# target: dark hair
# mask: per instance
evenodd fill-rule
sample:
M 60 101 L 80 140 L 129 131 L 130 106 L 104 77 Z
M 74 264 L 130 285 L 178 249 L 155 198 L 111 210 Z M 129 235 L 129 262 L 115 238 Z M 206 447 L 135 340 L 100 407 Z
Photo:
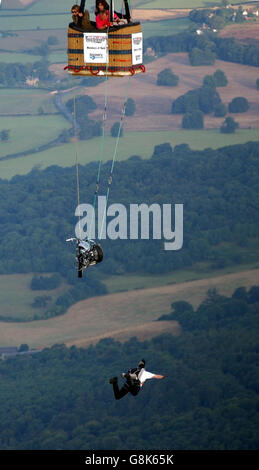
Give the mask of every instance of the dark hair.
M 109 10 L 109 6 L 106 0 L 97 0 L 96 2 L 96 6 L 98 10 L 98 4 L 101 3 L 104 7 L 105 10 Z
M 73 5 L 71 9 L 71 13 L 73 13 L 74 9 L 75 10 L 79 11 L 80 9 L 79 5 L 75 4 L 76 5 Z

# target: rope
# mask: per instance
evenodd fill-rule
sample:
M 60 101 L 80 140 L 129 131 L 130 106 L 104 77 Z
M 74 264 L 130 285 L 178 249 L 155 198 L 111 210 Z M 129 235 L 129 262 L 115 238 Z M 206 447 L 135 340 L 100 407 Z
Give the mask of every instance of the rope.
M 74 129 L 75 149 L 75 158 L 76 178 L 76 182 L 77 200 L 77 204 L 79 207 L 80 203 L 80 191 L 79 170 L 78 149 L 78 136 L 76 120 L 76 100 L 75 87 L 73 87 L 74 89 L 73 102 L 73 109 L 74 125 Z M 78 218 L 79 227 L 80 239 L 81 237 L 81 220 L 80 215 L 79 213 Z
M 109 63 L 107 59 L 106 68 L 106 73 L 104 101 L 104 106 L 102 128 L 102 133 L 100 147 L 100 155 L 97 174 L 96 185 L 94 196 L 93 205 L 94 210 L 93 211 L 89 230 L 87 239 L 92 238 L 92 227 L 95 214 L 95 210 L 97 198 L 99 192 L 101 171 L 102 164 L 103 162 L 104 150 L 105 130 L 107 118 L 108 92 L 108 75 Z M 130 79 L 129 75 L 126 90 L 126 94 L 122 108 L 120 122 L 114 150 L 110 172 L 108 179 L 108 183 L 106 195 L 104 211 L 102 221 L 100 235 L 99 237 L 101 240 L 103 231 L 105 217 L 112 179 L 113 172 L 118 150 L 118 146 L 121 134 L 121 132 L 125 115 L 126 104 L 127 102 L 129 89 Z M 75 145 L 75 156 L 76 176 L 77 198 L 78 205 L 80 205 L 80 188 L 79 173 L 78 150 L 78 140 L 76 122 L 76 104 L 75 89 L 74 92 L 74 123 Z M 78 215 L 79 225 L 79 231 L 81 235 L 81 222 L 80 215 Z M 109 45 L 109 40 L 107 40 L 107 55 L 108 57 Z M 107 36 L 108 38 L 109 28 L 107 28 Z
M 105 202 L 105 204 L 102 221 L 100 235 L 99 237 L 101 240 L 104 226 L 104 221 L 109 197 L 110 189 L 112 183 L 112 179 L 114 167 L 117 155 L 119 140 L 120 140 L 121 132 L 122 127 L 125 115 L 126 103 L 127 103 L 129 88 L 130 81 L 130 77 L 129 75 L 126 90 L 126 94 L 122 108 L 120 122 L 114 151 L 112 161 L 110 172 L 108 179 L 108 184 Z
M 98 169 L 97 173 L 96 186 L 94 196 L 93 204 L 94 212 L 93 210 L 90 226 L 89 232 L 89 237 L 86 238 L 91 238 L 91 234 L 94 216 L 95 212 L 96 202 L 99 191 L 100 181 L 101 169 L 103 161 L 104 151 L 105 130 L 105 126 L 107 119 L 107 115 L 108 93 L 108 73 L 109 63 L 107 59 L 106 68 L 106 72 L 104 100 L 104 106 L 102 126 L 102 133 L 100 147 L 100 151 L 99 156 L 100 154 Z M 107 57 L 108 59 L 109 45 L 108 35 L 109 33 L 109 28 L 107 28 Z

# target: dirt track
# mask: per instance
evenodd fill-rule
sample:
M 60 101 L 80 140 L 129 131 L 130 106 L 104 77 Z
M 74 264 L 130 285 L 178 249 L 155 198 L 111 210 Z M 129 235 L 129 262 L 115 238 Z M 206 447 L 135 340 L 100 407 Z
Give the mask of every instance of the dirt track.
M 171 303 L 177 300 L 185 300 L 196 306 L 203 300 L 208 289 L 214 287 L 218 288 L 220 293 L 229 295 L 235 289 L 240 286 L 250 287 L 259 283 L 259 269 L 255 269 L 236 273 L 228 274 L 212 278 L 145 289 L 136 290 L 92 298 L 79 302 L 70 308 L 66 314 L 49 320 L 24 323 L 8 323 L 0 322 L 0 346 L 6 346 L 19 345 L 25 342 L 32 347 L 45 347 L 57 343 L 76 344 L 80 346 L 86 346 L 91 343 L 95 343 L 100 339 L 106 337 L 114 337 L 122 341 L 134 336 L 144 340 L 161 333 L 159 332 L 169 331 L 179 335 L 179 328 L 175 322 L 170 322 L 170 325 L 163 322 L 153 322 L 163 314 L 171 312 Z

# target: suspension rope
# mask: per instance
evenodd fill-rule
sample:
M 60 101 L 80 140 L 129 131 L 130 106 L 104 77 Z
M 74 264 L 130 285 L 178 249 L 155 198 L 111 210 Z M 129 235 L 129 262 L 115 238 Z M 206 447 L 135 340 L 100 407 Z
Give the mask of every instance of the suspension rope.
M 104 222 L 106 213 L 109 196 L 110 192 L 110 188 L 112 183 L 113 172 L 116 159 L 118 150 L 118 146 L 121 135 L 121 132 L 125 116 L 126 105 L 128 97 L 130 80 L 130 75 L 128 78 L 126 89 L 126 93 L 122 108 L 120 122 L 117 135 L 115 147 L 113 155 L 112 162 L 108 179 L 108 183 L 105 201 L 105 205 L 103 213 L 101 228 L 99 239 L 103 238 L 102 237 L 103 230 L 104 226 Z
M 78 149 L 78 133 L 77 129 L 76 108 L 76 98 L 75 87 L 73 86 L 74 90 L 73 99 L 73 115 L 74 129 L 74 133 L 75 147 L 74 145 L 75 151 L 75 160 L 76 178 L 76 182 L 77 202 L 78 207 L 80 204 L 80 189 L 79 170 Z M 81 221 L 80 214 L 79 212 L 78 217 L 79 231 L 80 237 L 81 239 Z M 74 77 L 73 80 L 74 82 Z
M 106 55 L 107 60 L 106 65 L 105 91 L 104 96 L 104 105 L 102 125 L 102 132 L 100 146 L 99 161 L 97 175 L 95 191 L 94 195 L 93 206 L 94 210 L 92 214 L 90 226 L 90 228 L 88 232 L 89 233 L 89 237 L 87 238 L 91 238 L 91 234 L 93 222 L 95 211 L 97 197 L 99 192 L 100 182 L 101 169 L 103 161 L 104 153 L 104 149 L 105 131 L 107 119 L 108 94 L 108 72 L 109 64 L 108 60 L 109 46 L 109 41 L 108 36 L 109 32 L 109 28 L 107 28 L 107 42 L 106 51 L 107 57 Z
M 109 63 L 107 59 L 106 66 L 106 72 L 104 100 L 104 105 L 102 125 L 102 132 L 100 146 L 100 156 L 99 160 L 93 204 L 94 209 L 92 215 L 87 239 L 90 239 L 92 234 L 92 227 L 95 215 L 96 203 L 100 186 L 101 170 L 103 162 L 104 152 L 104 143 L 107 118 L 108 98 L 108 77 Z M 99 237 L 101 240 L 103 231 L 105 218 L 107 207 L 114 168 L 118 151 L 118 147 L 125 115 L 126 105 L 128 97 L 130 80 L 130 75 L 128 78 L 126 89 L 126 94 L 123 103 L 118 131 L 109 175 L 107 185 L 107 189 L 105 201 L 105 205 L 103 214 L 100 235 Z M 76 117 L 76 102 L 75 89 L 74 92 L 74 124 L 75 146 L 75 157 L 76 177 L 77 199 L 78 207 L 80 204 L 80 189 L 79 172 L 78 149 L 78 137 Z M 80 238 L 81 238 L 81 219 L 79 213 L 78 217 Z M 107 57 L 108 59 L 109 44 L 109 40 L 107 40 Z M 107 38 L 109 33 L 109 28 L 107 28 Z

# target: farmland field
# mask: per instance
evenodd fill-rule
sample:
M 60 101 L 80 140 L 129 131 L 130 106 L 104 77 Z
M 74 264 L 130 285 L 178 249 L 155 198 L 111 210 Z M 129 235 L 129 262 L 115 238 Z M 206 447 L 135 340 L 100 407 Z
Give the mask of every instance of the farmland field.
M 23 53 L 20 53 L 0 52 L 0 63 L 20 63 L 24 64 L 29 63 L 33 63 L 42 59 L 41 58 L 40 56 Z
M 6 18 L 0 15 L 0 30 L 5 31 L 9 31 L 32 30 L 39 30 L 50 29 L 54 30 L 58 29 L 63 28 L 67 25 L 70 20 L 70 15 L 65 13 L 66 14 L 56 15 L 52 16 L 47 14 L 39 16 L 21 16 L 19 15 L 9 18 L 8 24 Z
M 146 39 L 152 36 L 165 36 L 179 33 L 187 29 L 190 24 L 189 18 L 179 18 L 173 19 L 174 18 L 166 20 L 160 21 L 155 21 L 145 22 L 142 24 L 142 28 L 144 35 Z
M 32 308 L 33 299 L 37 296 L 47 295 L 52 297 L 52 301 L 55 301 L 67 288 L 67 286 L 63 284 L 56 289 L 48 291 L 38 291 L 30 289 L 30 283 L 33 276 L 32 272 L 27 274 L 1 275 L 0 278 L 0 296 L 1 300 L 0 311 L 0 316 L 5 316 L 11 318 L 18 318 L 22 321 L 32 318 L 35 313 L 41 312 L 41 309 Z
M 136 290 L 92 298 L 79 302 L 70 308 L 66 314 L 55 318 L 23 323 L 8 323 L 0 322 L 0 346 L 11 346 L 26 343 L 32 347 L 44 347 L 57 343 L 76 344 L 81 347 L 97 341 L 104 337 L 114 337 L 123 341 L 133 336 L 143 337 L 147 338 L 159 334 L 161 328 L 179 335 L 179 328 L 175 322 L 168 322 L 163 326 L 163 322 L 154 324 L 155 320 L 163 314 L 169 313 L 171 309 L 171 303 L 178 300 L 185 300 L 196 306 L 202 301 L 209 288 L 217 288 L 221 294 L 230 295 L 238 286 L 250 287 L 259 282 L 259 270 L 255 269 L 200 280 L 147 289 Z
M 31 149 L 47 143 L 51 140 L 56 139 L 62 130 L 69 127 L 67 122 L 63 117 L 50 115 L 46 118 L 45 116 L 32 116 L 10 117 L 0 117 L 0 129 L 6 129 L 10 130 L 10 136 L 8 142 L 0 142 L 0 157 L 3 157 L 7 155 Z M 16 171 L 16 162 L 12 161 L 13 170 Z
M 0 115 L 38 114 L 39 107 L 43 108 L 44 112 L 49 113 L 53 113 L 57 112 L 57 111 L 52 101 L 52 95 L 47 91 L 35 89 L 0 89 Z
M 216 148 L 228 145 L 243 143 L 250 141 L 259 141 L 259 130 L 246 130 L 240 129 L 234 135 L 222 134 L 218 130 L 200 131 L 187 131 L 133 132 L 126 133 L 120 142 L 118 150 L 118 160 L 124 160 L 133 155 L 138 155 L 144 158 L 149 158 L 153 152 L 154 146 L 168 142 L 173 146 L 184 143 L 189 144 L 192 149 Z M 35 165 L 43 169 L 52 165 L 58 165 L 64 167 L 74 166 L 75 145 L 71 143 L 57 146 L 45 151 L 14 159 L 7 160 L 0 162 L 0 177 L 4 179 L 10 179 L 17 174 L 27 174 Z M 80 165 L 99 160 L 100 138 L 95 138 L 85 141 L 80 141 L 78 144 Z M 105 140 L 105 152 L 104 161 L 111 160 L 115 146 L 115 139 L 108 136 Z M 7 154 L 8 147 L 3 147 L 2 152 Z M 0 144 L 0 149 L 4 146 L 9 144 Z
M 130 97 L 136 101 L 136 113 L 132 118 L 127 120 L 127 130 L 169 131 L 181 128 L 182 115 L 171 115 L 171 109 L 172 101 L 189 90 L 202 86 L 204 76 L 213 74 L 218 69 L 223 70 L 228 80 L 228 86 L 216 88 L 226 106 L 234 97 L 241 96 L 246 98 L 250 104 L 248 112 L 233 115 L 242 128 L 259 129 L 259 94 L 256 88 L 256 81 L 258 77 L 258 71 L 256 67 L 241 65 L 220 60 L 216 60 L 214 65 L 208 66 L 191 67 L 187 53 L 173 53 L 160 58 L 147 65 L 147 73 L 138 75 L 133 79 L 135 84 L 130 90 Z M 125 81 L 113 79 L 109 83 L 109 110 L 113 115 L 113 120 L 118 120 L 118 111 L 121 107 L 121 100 L 125 93 Z M 165 68 L 171 68 L 179 77 L 179 85 L 174 87 L 157 87 L 156 82 L 158 73 Z M 91 115 L 100 120 L 103 103 L 104 83 L 91 90 L 91 95 L 100 108 Z M 204 123 L 204 129 L 219 128 L 222 122 L 222 118 L 216 118 L 210 114 L 205 116 Z M 85 94 L 89 93 L 86 88 Z

